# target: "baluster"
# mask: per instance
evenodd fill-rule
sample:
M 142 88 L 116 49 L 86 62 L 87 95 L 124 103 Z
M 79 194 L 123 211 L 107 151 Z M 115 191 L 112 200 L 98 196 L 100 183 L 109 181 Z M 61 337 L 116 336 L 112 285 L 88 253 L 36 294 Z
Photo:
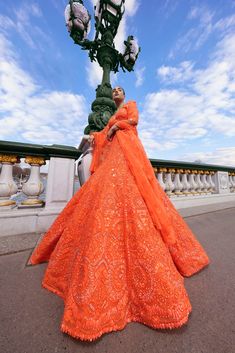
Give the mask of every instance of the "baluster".
M 235 192 L 235 173 L 232 173 L 232 179 L 233 187 L 232 192 Z
M 161 168 L 157 167 L 159 168 L 154 168 L 154 170 L 157 174 L 157 179 L 160 185 L 165 192 L 165 190 L 166 186 L 163 180 L 163 171 L 166 169 L 162 168 Z
M 207 171 L 201 171 L 202 176 L 202 180 L 201 181 L 203 185 L 203 193 L 204 191 L 207 195 L 209 192 L 210 185 L 207 181 L 207 173 L 210 173 Z
M 174 179 L 174 183 L 175 189 L 174 194 L 180 196 L 178 195 L 183 195 L 182 191 L 181 190 L 183 189 L 183 185 L 180 180 L 180 177 L 181 169 L 176 169 L 175 177 Z
M 190 171 L 191 170 L 181 170 L 183 175 L 182 176 L 182 180 L 181 182 L 183 186 L 182 192 L 184 193 L 182 194 L 188 195 L 190 194 L 189 189 L 190 191 L 190 184 L 188 180 L 188 175 Z
M 167 168 L 166 175 L 165 173 L 166 177 L 165 183 L 166 187 L 166 189 L 165 190 L 168 196 L 174 195 L 172 191 L 174 190 L 174 183 L 172 181 L 172 175 L 171 173 L 175 171 L 175 170 L 171 168 Z
M 200 187 L 201 191 L 200 194 L 206 194 L 206 189 L 204 184 L 202 180 L 203 171 L 201 169 L 199 172 L 199 181 L 201 186 Z
M 39 199 L 39 195 L 44 191 L 44 187 L 40 174 L 40 166 L 45 164 L 45 160 L 43 157 L 39 157 L 27 156 L 25 159 L 25 163 L 29 164 L 31 167 L 30 176 L 27 182 L 23 184 L 22 191 L 24 194 L 28 196 L 26 200 L 22 201 L 18 207 L 20 208 L 35 207 L 42 207 L 45 203 L 44 201 Z
M 188 171 L 189 175 L 189 179 L 190 187 L 189 191 L 192 195 L 196 195 L 197 193 L 196 188 L 197 190 L 197 183 L 195 181 L 195 172 L 197 171 L 193 170 L 190 170 Z
M 194 173 L 196 174 L 195 181 L 197 185 L 196 189 L 196 193 L 198 194 L 202 194 L 203 193 L 202 189 L 203 185 L 201 182 L 200 177 L 200 172 L 199 170 L 195 170 Z
M 208 190 L 211 195 L 213 192 L 213 182 L 211 176 L 212 176 L 211 172 L 212 174 L 212 171 L 208 171 L 207 180 L 207 181 L 209 185 L 209 189 Z
M 20 161 L 19 157 L 18 157 L 14 155 L 5 155 L 1 154 L 0 157 L 0 162 L 2 166 L 0 177 L 0 210 L 10 209 L 14 207 L 16 205 L 16 201 L 10 199 L 12 195 L 13 195 L 17 192 L 18 188 L 13 178 L 13 166 L 15 163 L 19 163 Z
M 211 171 L 206 171 L 206 180 L 208 184 L 208 193 L 210 193 L 210 195 L 213 191 L 213 183 L 211 177 Z
M 206 176 L 206 181 L 208 186 L 207 189 L 207 193 L 210 194 L 211 194 L 210 187 L 211 189 L 211 185 L 209 181 L 209 176 L 210 172 L 208 170 L 205 172 Z
M 234 191 L 233 190 L 233 185 L 232 176 L 230 172 L 228 174 L 228 183 L 230 192 Z
M 230 174 L 229 172 L 229 178 L 230 192 L 234 192 L 235 188 L 235 181 L 234 179 L 235 173 L 231 172 Z
M 216 190 L 216 185 L 214 181 L 214 177 L 215 173 L 214 171 L 210 171 L 210 175 L 212 187 L 212 193 L 216 193 L 215 188 Z

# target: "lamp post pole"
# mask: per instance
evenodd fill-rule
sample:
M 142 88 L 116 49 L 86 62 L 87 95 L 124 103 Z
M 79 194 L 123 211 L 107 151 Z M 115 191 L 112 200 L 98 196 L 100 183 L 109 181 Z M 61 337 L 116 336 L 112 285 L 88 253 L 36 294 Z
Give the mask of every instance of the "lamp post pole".
M 91 61 L 98 61 L 103 71 L 102 83 L 96 88 L 96 97 L 91 106 L 92 111 L 89 115 L 88 120 L 88 124 L 83 133 L 88 134 L 93 131 L 100 131 L 105 127 L 109 120 L 116 110 L 116 106 L 112 98 L 112 88 L 110 82 L 110 74 L 112 70 L 115 74 L 118 70 L 119 66 L 124 70 L 132 71 L 140 50 L 137 43 L 132 36 L 129 36 L 125 42 L 125 50 L 123 54 L 118 52 L 115 48 L 114 39 L 124 12 L 124 6 L 125 0 L 98 0 L 95 9 L 95 23 L 96 35 L 93 41 L 86 39 L 89 29 L 91 17 L 83 4 L 83 0 L 70 0 L 65 10 L 65 15 L 66 25 L 71 36 L 76 44 L 80 45 L 84 50 L 88 50 Z

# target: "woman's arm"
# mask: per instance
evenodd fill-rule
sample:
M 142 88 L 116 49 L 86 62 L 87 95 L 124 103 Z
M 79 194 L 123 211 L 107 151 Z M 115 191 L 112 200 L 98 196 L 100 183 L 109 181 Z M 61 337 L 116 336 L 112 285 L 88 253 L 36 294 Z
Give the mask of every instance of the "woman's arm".
M 126 104 L 127 106 L 127 113 L 128 119 L 118 120 L 115 121 L 115 119 L 110 123 L 112 124 L 110 128 L 107 133 L 107 138 L 110 142 L 111 141 L 114 134 L 117 130 L 128 130 L 132 129 L 132 127 L 137 125 L 138 123 L 138 111 L 137 106 L 135 101 L 130 101 Z

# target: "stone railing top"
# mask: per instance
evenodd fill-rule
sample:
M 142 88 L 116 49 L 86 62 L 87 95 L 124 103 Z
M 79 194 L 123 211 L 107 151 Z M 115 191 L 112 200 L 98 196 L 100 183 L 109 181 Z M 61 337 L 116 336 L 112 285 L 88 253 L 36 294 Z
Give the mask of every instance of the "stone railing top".
M 156 159 L 150 159 L 151 165 L 155 168 L 159 167 L 162 168 L 183 169 L 187 169 L 194 170 L 192 169 L 199 170 L 222 171 L 231 172 L 235 172 L 235 167 L 227 166 L 216 165 L 200 163 L 189 162 L 179 161 L 166 160 Z
M 74 159 L 78 159 L 83 152 L 83 145 L 88 142 L 85 137 L 78 148 L 71 146 L 52 144 L 54 145 L 44 145 L 36 144 L 24 143 L 9 141 L 0 141 L 0 154 L 7 154 L 16 155 L 21 158 L 21 157 L 32 156 L 39 156 L 45 159 L 49 159 L 52 157 L 56 157 Z M 150 159 L 153 168 L 164 168 L 197 170 L 218 171 L 235 172 L 235 167 L 199 163 L 170 160 L 154 159 Z
M 81 153 L 77 148 L 71 146 L 52 144 L 54 145 L 44 145 L 24 143 L 9 141 L 0 141 L 0 154 L 9 154 L 16 155 L 21 158 L 21 157 L 32 156 L 40 156 L 46 159 L 50 159 L 51 157 L 55 157 L 77 159 L 80 157 Z

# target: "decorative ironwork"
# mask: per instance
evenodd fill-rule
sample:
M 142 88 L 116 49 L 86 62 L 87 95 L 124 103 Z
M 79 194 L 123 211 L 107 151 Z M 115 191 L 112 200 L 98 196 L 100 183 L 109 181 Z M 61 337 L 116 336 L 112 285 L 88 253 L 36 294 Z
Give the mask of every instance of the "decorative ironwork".
M 95 9 L 95 26 L 96 32 L 94 41 L 86 39 L 90 26 L 90 15 L 84 5 L 82 0 L 70 0 L 65 10 L 65 15 L 66 25 L 71 36 L 75 43 L 81 46 L 83 50 L 88 50 L 91 61 L 97 61 L 103 70 L 103 76 L 101 84 L 96 88 L 96 98 L 91 107 L 92 111 L 89 115 L 88 120 L 88 124 L 83 133 L 88 134 L 92 131 L 99 131 L 103 129 L 116 110 L 116 106 L 112 98 L 112 88 L 110 82 L 110 71 L 116 73 L 120 67 L 124 70 L 132 71 L 138 56 L 140 49 L 133 36 L 129 36 L 125 42 L 125 49 L 124 53 L 120 53 L 115 49 L 114 40 L 117 33 L 120 22 L 124 13 L 124 6 L 125 0 L 98 0 Z

